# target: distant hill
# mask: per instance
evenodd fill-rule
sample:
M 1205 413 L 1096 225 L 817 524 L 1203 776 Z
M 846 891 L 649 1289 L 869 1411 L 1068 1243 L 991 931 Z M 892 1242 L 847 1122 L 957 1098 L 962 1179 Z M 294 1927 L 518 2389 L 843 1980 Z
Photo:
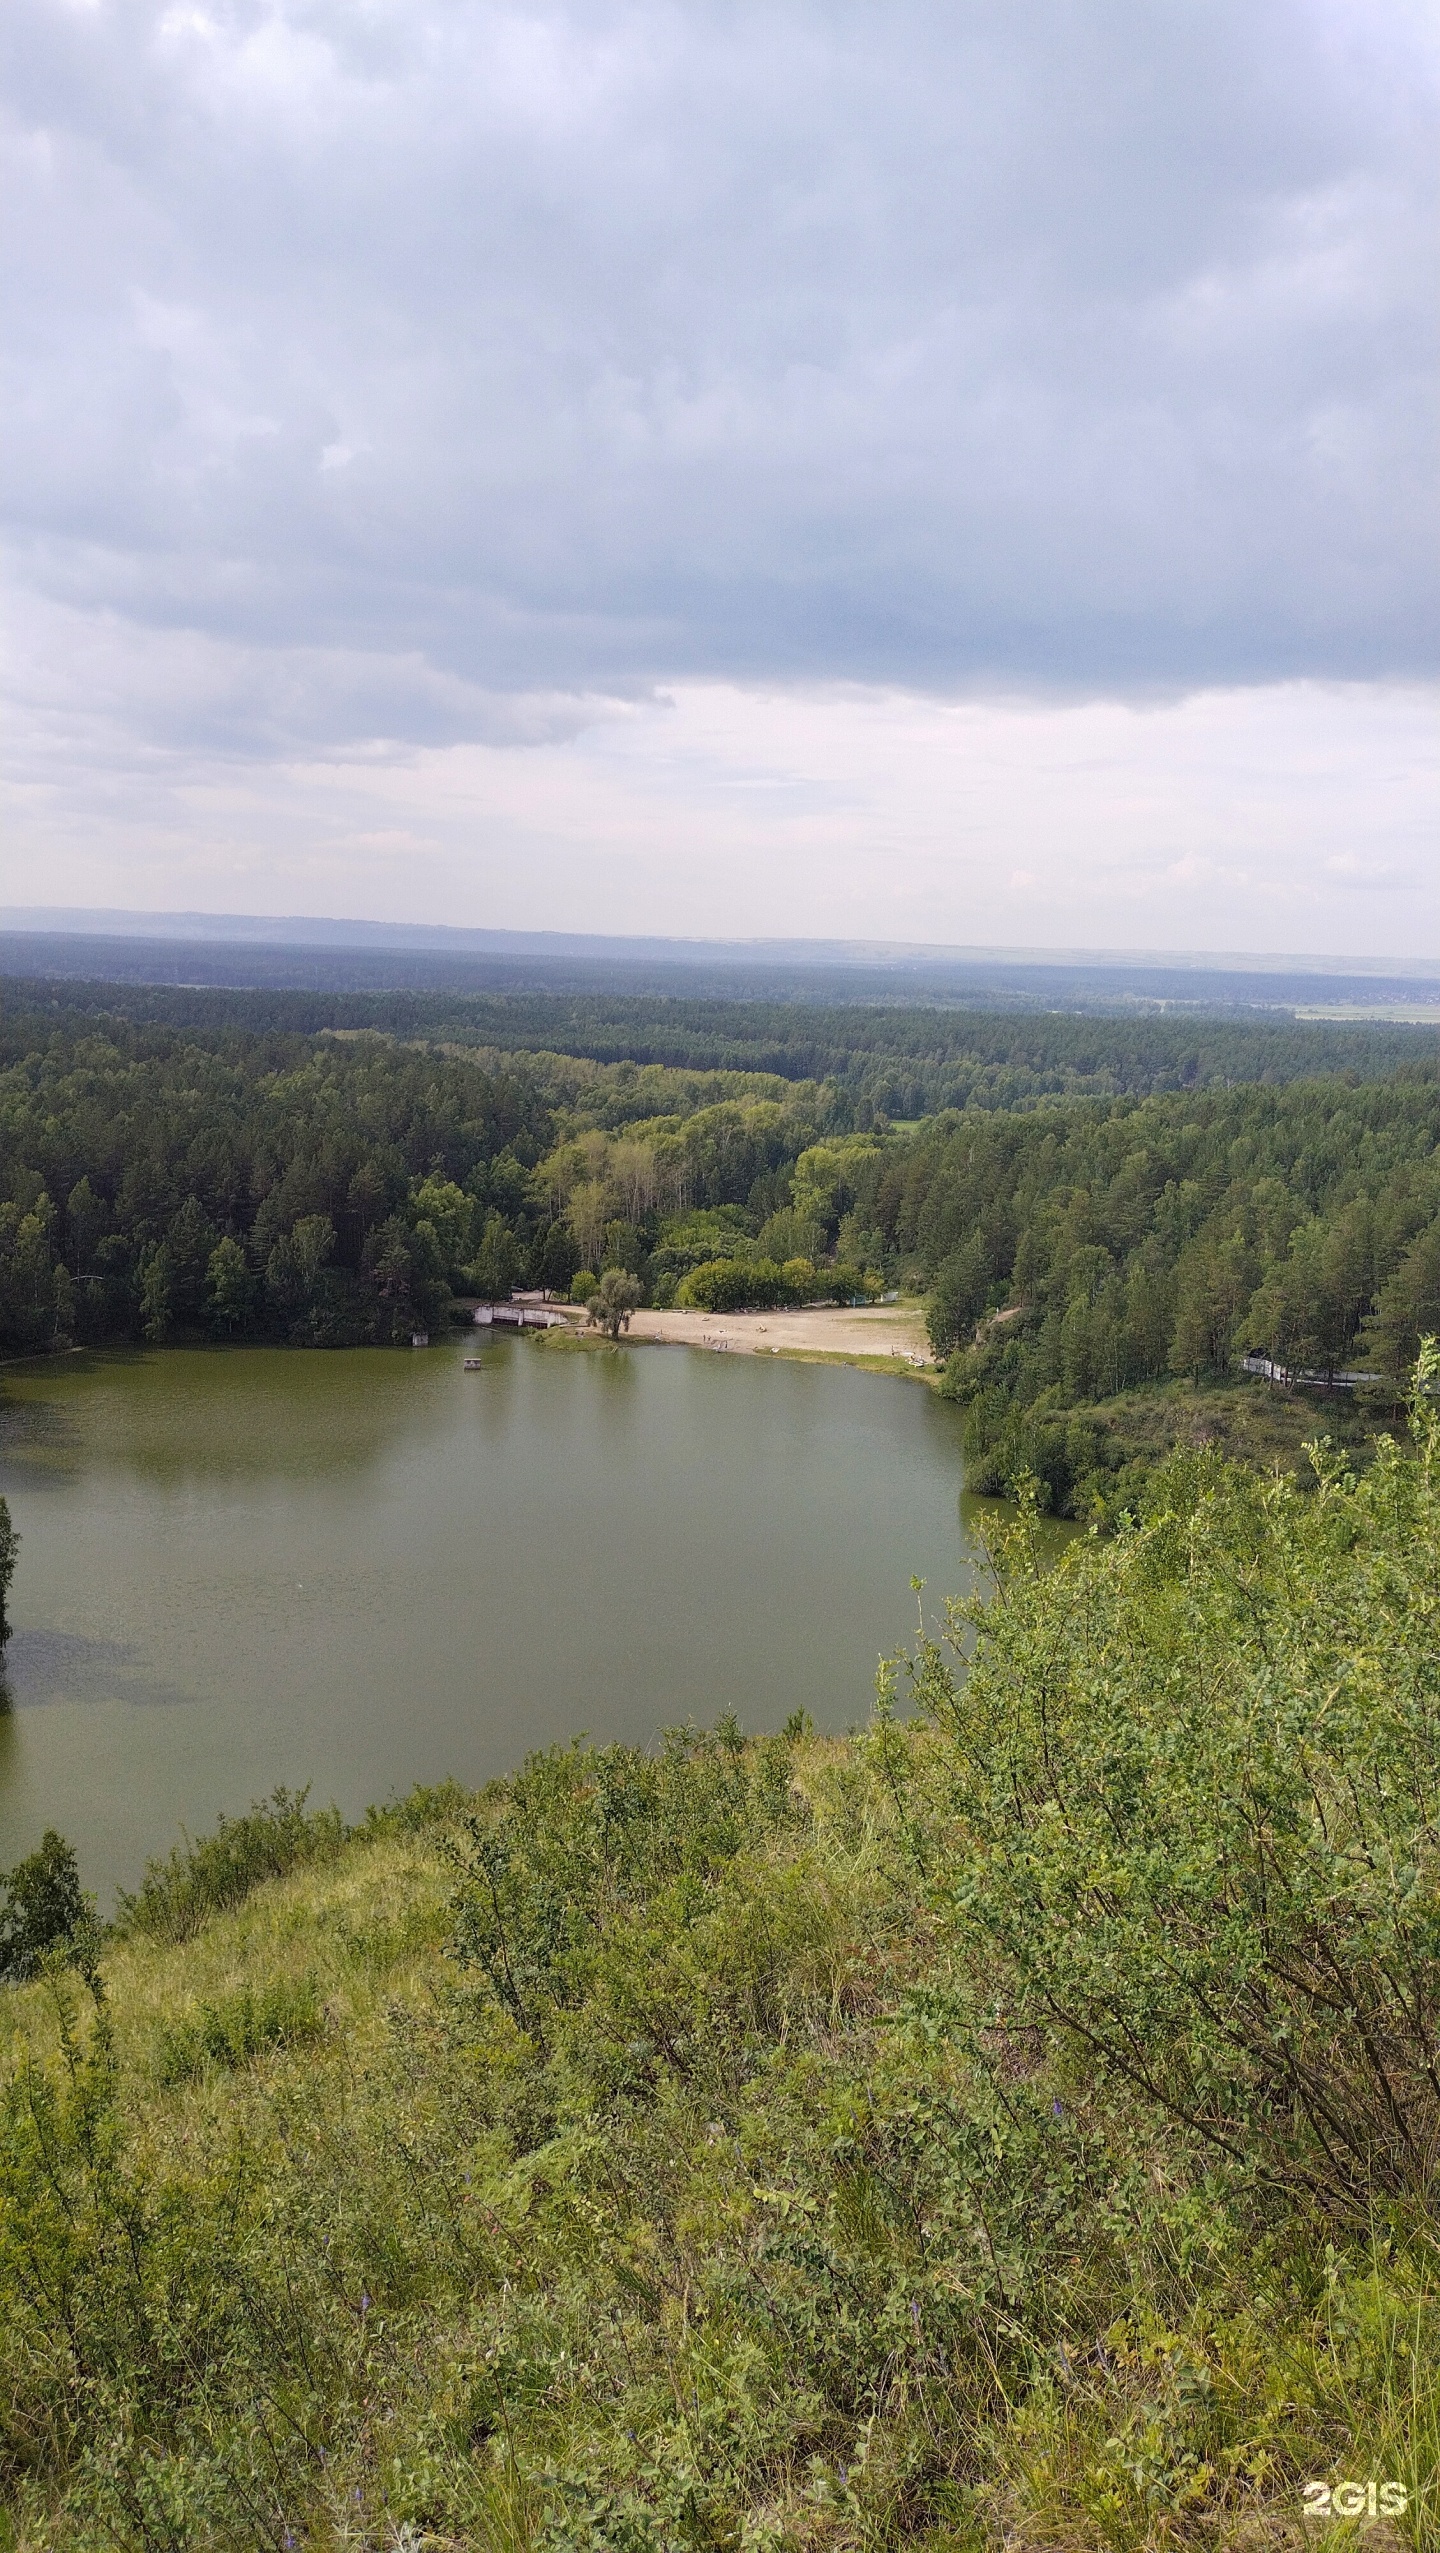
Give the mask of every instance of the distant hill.
M 1158 1010 L 1302 1013 L 1317 1009 L 1440 1012 L 1440 964 L 1414 960 L 1402 971 L 1379 961 L 1287 956 L 1186 955 L 1171 952 L 1047 951 L 797 939 L 715 941 L 451 928 L 309 917 L 204 916 L 0 908 L 0 974 L 78 981 L 321 991 L 536 991 L 882 1004 L 899 1002 L 1103 1013 Z

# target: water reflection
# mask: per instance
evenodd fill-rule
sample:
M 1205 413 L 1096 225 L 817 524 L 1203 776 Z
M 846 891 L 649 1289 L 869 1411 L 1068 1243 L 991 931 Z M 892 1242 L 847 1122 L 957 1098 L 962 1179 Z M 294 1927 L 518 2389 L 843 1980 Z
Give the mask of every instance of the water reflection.
M 0 1485 L 37 1486 L 69 1480 L 80 1466 L 110 1465 L 166 1486 L 362 1472 L 380 1460 L 397 1427 L 447 1423 L 440 1369 L 451 1361 L 443 1352 L 354 1350 L 319 1353 L 219 1348 L 83 1355 L 12 1372 L 0 1417 Z
M 19 1629 L 14 1631 L 6 1647 L 0 1677 L 0 1709 L 118 1700 L 131 1704 L 175 1706 L 193 1701 L 195 1695 L 153 1673 L 138 1643 L 91 1638 L 53 1629 Z

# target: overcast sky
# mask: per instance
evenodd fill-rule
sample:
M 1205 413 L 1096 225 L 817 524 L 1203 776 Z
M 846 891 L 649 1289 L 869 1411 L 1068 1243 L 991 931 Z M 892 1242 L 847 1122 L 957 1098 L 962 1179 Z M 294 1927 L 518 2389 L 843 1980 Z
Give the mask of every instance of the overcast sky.
M 6 0 L 4 485 L 10 785 L 0 902 L 366 916 L 507 926 L 1440 955 L 1436 255 L 1440 16 L 1410 0 L 738 0 L 490 6 L 482 0 Z

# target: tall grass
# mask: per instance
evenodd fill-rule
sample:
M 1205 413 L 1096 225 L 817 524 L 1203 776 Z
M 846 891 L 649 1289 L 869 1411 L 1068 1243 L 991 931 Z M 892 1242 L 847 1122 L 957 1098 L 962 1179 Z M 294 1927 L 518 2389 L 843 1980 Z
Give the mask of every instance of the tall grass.
M 307 1812 L 308 1788 L 296 1793 L 281 1787 L 237 1817 L 222 1815 L 213 1834 L 194 1841 L 186 1836 L 164 1860 L 150 1860 L 138 1890 L 120 1894 L 117 1918 L 120 1928 L 175 1943 L 189 1938 L 214 1915 L 239 1904 L 263 1882 L 285 1874 L 301 1864 L 332 1859 L 344 1843 L 347 1830 L 337 1808 Z

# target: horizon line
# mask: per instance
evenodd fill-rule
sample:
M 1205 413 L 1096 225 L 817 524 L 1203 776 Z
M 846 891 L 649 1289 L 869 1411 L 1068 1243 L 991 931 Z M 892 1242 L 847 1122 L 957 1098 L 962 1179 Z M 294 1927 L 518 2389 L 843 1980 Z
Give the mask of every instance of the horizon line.
M 944 943 L 758 934 L 728 937 L 670 934 L 608 933 L 384 921 L 364 917 L 244 914 L 126 908 L 12 906 L 0 906 L 0 932 L 22 936 L 211 941 L 215 944 L 488 953 L 538 956 L 628 953 L 652 958 L 749 961 L 769 957 L 781 962 L 856 966 L 922 962 L 996 966 L 1101 967 L 1139 970 L 1158 967 L 1196 973 L 1440 976 L 1440 959 L 1284 951 L 1202 951 L 1175 949 Z

